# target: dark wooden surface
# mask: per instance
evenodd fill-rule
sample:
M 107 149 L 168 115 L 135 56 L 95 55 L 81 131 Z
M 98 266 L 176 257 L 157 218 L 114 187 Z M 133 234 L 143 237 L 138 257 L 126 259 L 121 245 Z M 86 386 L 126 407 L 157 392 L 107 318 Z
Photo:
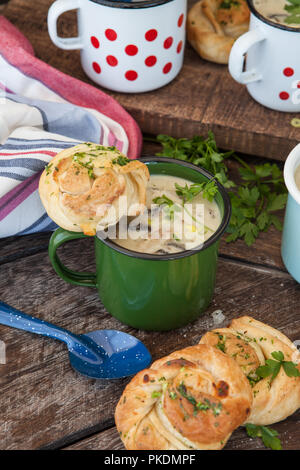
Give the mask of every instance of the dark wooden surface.
M 144 341 L 155 359 L 183 347 L 196 343 L 204 332 L 213 327 L 212 312 L 221 308 L 226 318 L 225 323 L 243 314 L 249 314 L 278 328 L 294 340 L 300 339 L 300 287 L 285 270 L 280 259 L 280 232 L 272 231 L 262 234 L 254 246 L 248 249 L 242 242 L 231 244 L 221 243 L 219 263 L 215 293 L 212 304 L 204 315 L 195 322 L 175 332 L 153 333 L 134 330 L 121 324 L 106 312 L 94 289 L 66 285 L 55 273 L 50 264 L 47 253 L 49 234 L 40 234 L 0 240 L 0 275 L 1 299 L 19 309 L 79 333 L 101 328 L 113 328 L 132 333 Z M 127 380 L 108 383 L 85 379 L 74 372 L 69 365 L 65 348 L 59 343 L 27 333 L 0 326 L 0 339 L 6 342 L 7 350 L 7 365 L 0 365 L 0 388 L 1 392 L 0 411 L 3 418 L 0 423 L 0 449 L 102 449 L 111 450 L 124 448 L 114 426 L 114 409 Z M 69 267 L 84 270 L 94 270 L 93 245 L 88 239 L 70 243 L 60 248 L 60 256 Z M 279 432 L 285 449 L 298 449 L 300 445 L 300 412 L 273 426 Z M 248 438 L 244 430 L 240 427 L 231 438 L 225 449 L 263 449 L 261 441 Z M 153 154 L 159 148 L 148 144 L 144 147 L 144 154 Z M 236 165 L 231 163 L 231 177 L 236 178 Z
M 179 137 L 205 133 L 210 129 L 215 132 L 219 146 L 224 149 L 233 148 L 237 151 L 284 161 L 289 152 L 300 141 L 300 129 L 292 126 L 290 120 L 298 114 L 272 111 L 257 104 L 248 94 L 245 87 L 237 83 L 230 77 L 226 66 L 210 63 L 201 59 L 188 44 L 187 44 L 183 70 L 173 82 L 159 90 L 153 92 L 133 95 L 108 92 L 118 100 L 136 119 L 143 131 L 153 134 L 163 133 Z M 5 16 L 25 34 L 33 45 L 37 56 L 44 61 L 66 73 L 87 82 L 92 83 L 85 75 L 80 66 L 79 51 L 64 51 L 57 48 L 51 41 L 47 32 L 47 11 L 53 0 L 10 0 L 4 11 Z M 76 36 L 76 23 L 74 11 L 63 15 L 59 23 L 60 35 Z M 197 0 L 189 0 L 189 5 L 193 4 Z
M 268 233 L 262 234 L 252 248 L 247 248 L 243 242 L 228 244 L 222 239 L 215 293 L 212 304 L 204 315 L 195 322 L 175 332 L 153 333 L 134 330 L 121 324 L 106 312 L 94 289 L 66 285 L 54 272 L 48 259 L 47 248 L 50 235 L 46 233 L 0 240 L 0 291 L 2 300 L 21 310 L 79 333 L 101 328 L 113 328 L 132 333 L 144 341 L 155 359 L 183 347 L 196 343 L 203 333 L 214 326 L 211 313 L 220 308 L 226 317 L 225 323 L 243 314 L 249 314 L 280 329 L 293 340 L 300 339 L 300 287 L 285 270 L 280 257 L 281 234 L 272 228 Z M 0 409 L 0 449 L 104 449 L 111 450 L 123 448 L 114 426 L 114 408 L 127 381 L 123 380 L 112 383 L 89 380 L 78 375 L 70 368 L 64 346 L 57 342 L 6 327 L 0 325 L 0 339 L 5 341 L 7 349 L 7 363 L 0 366 L 0 388 L 1 392 Z M 30 0 L 11 0 L 4 10 L 7 15 L 32 41 L 39 56 L 53 65 L 85 80 L 77 61 L 77 53 L 57 51 L 47 38 L 45 22 L 47 6 L 51 2 L 44 0 L 34 3 L 34 8 L 29 8 Z M 86 239 L 63 246 L 60 250 L 61 259 L 71 268 L 93 270 L 94 264 L 92 243 Z M 286 420 L 273 426 L 280 434 L 285 449 L 300 449 L 300 411 Z M 225 449 L 263 449 L 261 441 L 248 438 L 244 430 L 240 427 L 231 438 Z M 182 111 L 171 106 L 167 109 L 155 108 L 158 118 L 151 131 L 159 133 L 168 113 L 168 126 L 173 126 L 173 116 L 180 115 Z M 197 63 L 200 71 L 203 64 L 189 49 L 185 69 L 193 75 L 193 63 Z M 144 154 L 152 154 L 159 149 L 155 146 L 147 144 L 144 149 Z M 123 95 L 123 103 L 128 99 L 128 109 L 136 104 L 136 98 Z M 144 108 L 148 107 L 151 114 L 152 105 L 146 95 L 141 97 Z M 166 99 L 172 90 L 171 86 L 161 90 L 159 97 Z M 231 165 L 231 178 L 236 179 L 236 166 L 232 161 Z M 64 25 L 65 32 L 72 33 L 72 28 L 67 21 Z M 183 128 L 174 126 L 174 133 L 184 134 Z M 150 115 L 142 110 L 138 117 L 145 119 Z M 215 66 L 216 74 L 225 73 L 223 68 Z M 283 133 L 286 128 L 284 121 L 278 131 Z M 204 114 L 209 116 L 212 111 L 206 110 Z M 222 107 L 218 112 L 227 114 Z M 245 116 L 243 123 L 247 125 Z

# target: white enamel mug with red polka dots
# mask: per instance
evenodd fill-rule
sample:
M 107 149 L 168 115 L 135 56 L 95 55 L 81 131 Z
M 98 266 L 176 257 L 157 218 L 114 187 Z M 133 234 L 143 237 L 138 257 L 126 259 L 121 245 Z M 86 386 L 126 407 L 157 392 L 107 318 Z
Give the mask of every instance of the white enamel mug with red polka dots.
M 259 103 L 271 109 L 288 112 L 300 112 L 300 30 L 273 22 L 259 14 L 253 6 L 253 0 L 247 0 L 251 12 L 250 25 L 249 31 L 236 40 L 231 51 L 229 61 L 229 71 L 233 78 L 240 83 L 247 85 L 248 92 Z
M 48 15 L 48 28 L 49 34 L 54 44 L 63 49 L 80 49 L 82 66 L 86 74 L 99 85 L 114 91 L 132 93 L 144 92 L 156 89 L 165 85 L 175 78 L 182 66 L 185 41 L 185 24 L 187 4 L 187 0 L 152 0 L 127 2 L 123 1 L 103 0 L 56 0 L 50 8 Z M 57 35 L 57 19 L 62 13 L 77 8 L 78 26 L 78 38 L 62 38 Z

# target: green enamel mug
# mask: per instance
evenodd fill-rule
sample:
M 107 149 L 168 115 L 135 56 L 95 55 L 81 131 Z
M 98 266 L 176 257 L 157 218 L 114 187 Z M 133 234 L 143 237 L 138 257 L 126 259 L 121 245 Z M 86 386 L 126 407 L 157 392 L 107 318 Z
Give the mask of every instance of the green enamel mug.
M 88 237 L 81 233 L 70 232 L 60 228 L 53 233 L 49 245 L 49 256 L 56 273 L 64 280 L 72 284 L 97 288 L 101 301 L 109 313 L 123 323 L 137 329 L 161 331 L 179 328 L 195 320 L 206 310 L 212 299 L 215 283 L 219 241 L 228 224 L 231 213 L 230 200 L 223 186 L 217 183 L 218 189 L 215 199 L 221 213 L 222 221 L 216 232 L 198 249 L 189 250 L 173 254 L 154 255 L 135 252 L 116 245 L 112 240 L 96 237 Z M 73 271 L 64 266 L 57 254 L 57 248 L 67 241 L 86 237 L 95 241 L 96 273 Z M 151 175 L 162 174 L 184 178 L 195 184 L 212 179 L 212 175 L 205 170 L 189 163 L 163 157 L 144 157 L 140 159 L 147 165 Z

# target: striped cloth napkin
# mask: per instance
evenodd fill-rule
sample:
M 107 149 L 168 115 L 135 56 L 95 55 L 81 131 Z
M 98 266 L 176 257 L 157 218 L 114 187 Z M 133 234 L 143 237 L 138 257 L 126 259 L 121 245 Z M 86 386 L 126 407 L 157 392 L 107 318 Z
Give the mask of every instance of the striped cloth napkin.
M 142 140 L 140 131 L 136 123 L 116 101 L 98 89 L 66 75 L 35 58 L 31 45 L 19 31 L 3 17 L 0 16 L 0 238 L 16 235 L 23 235 L 37 232 L 54 230 L 56 226 L 45 212 L 38 194 L 38 182 L 43 169 L 59 151 L 84 141 L 88 141 L 116 147 L 131 158 L 137 158 L 140 153 Z

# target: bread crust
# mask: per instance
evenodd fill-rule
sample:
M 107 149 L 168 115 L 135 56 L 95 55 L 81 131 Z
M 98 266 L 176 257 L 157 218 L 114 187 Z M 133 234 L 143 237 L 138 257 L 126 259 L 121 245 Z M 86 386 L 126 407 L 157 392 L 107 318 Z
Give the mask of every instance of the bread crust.
M 220 347 L 238 363 L 248 378 L 255 377 L 255 369 L 264 364 L 267 359 L 274 359 L 271 352 L 280 351 L 284 354 L 284 360 L 296 363 L 299 369 L 300 356 L 296 347 L 284 334 L 273 328 L 248 316 L 232 320 L 228 328 L 221 328 L 207 333 L 200 339 L 200 344 L 206 344 L 215 347 Z M 272 382 L 268 377 L 252 383 L 253 401 L 252 410 L 247 422 L 259 425 L 269 425 L 285 419 L 296 411 L 300 406 L 300 377 L 288 377 L 282 366 L 277 376 Z
M 118 219 L 131 207 L 135 206 L 135 211 L 133 215 L 138 215 L 139 211 L 138 206 L 143 207 L 146 202 L 146 187 L 150 176 L 147 166 L 143 163 L 137 160 L 130 161 L 114 147 L 105 147 L 91 143 L 85 143 L 64 150 L 56 155 L 42 173 L 39 184 L 39 193 L 43 204 L 49 216 L 62 228 L 76 232 L 83 232 L 87 235 L 95 235 L 98 224 L 105 226 L 117 223 Z M 126 205 L 120 209 L 120 196 L 126 196 Z
M 233 4 L 228 8 L 220 8 L 224 0 L 199 0 L 189 11 L 187 18 L 187 36 L 188 40 L 192 46 L 198 53 L 204 59 L 221 64 L 227 64 L 229 59 L 229 55 L 234 42 L 237 38 L 248 30 L 250 14 L 248 7 L 245 0 L 236 0 L 238 4 Z
M 116 425 L 126 449 L 133 450 L 164 450 L 221 449 L 226 443 L 234 429 L 246 421 L 249 415 L 253 399 L 250 385 L 239 367 L 234 360 L 215 348 L 202 344 L 180 350 L 154 362 L 151 367 L 138 373 L 126 387 L 116 408 L 115 417 Z

